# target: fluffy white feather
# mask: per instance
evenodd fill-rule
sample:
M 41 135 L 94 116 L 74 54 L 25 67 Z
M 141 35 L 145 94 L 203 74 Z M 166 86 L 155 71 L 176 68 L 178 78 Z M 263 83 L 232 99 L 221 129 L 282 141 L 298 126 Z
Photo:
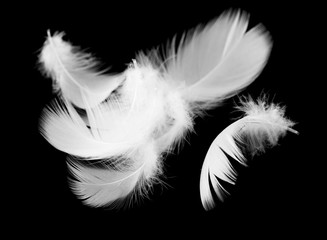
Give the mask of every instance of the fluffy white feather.
M 145 192 L 161 172 L 162 153 L 170 151 L 180 143 L 187 131 L 192 130 L 194 117 L 202 111 L 217 104 L 222 99 L 230 96 L 251 83 L 264 66 L 270 51 L 270 43 L 268 35 L 259 26 L 246 32 L 248 19 L 246 15 L 238 12 L 224 14 L 203 28 L 198 28 L 184 37 L 176 51 L 173 43 L 166 54 L 166 59 L 161 59 L 155 51 L 148 55 L 139 54 L 124 73 L 113 75 L 107 75 L 95 70 L 96 62 L 90 54 L 84 53 L 62 40 L 63 34 L 48 35 L 40 56 L 40 62 L 46 75 L 53 79 L 55 89 L 59 94 L 59 98 L 45 110 L 41 119 L 41 133 L 56 148 L 73 156 L 73 160 L 69 160 L 68 166 L 74 178 L 71 182 L 72 190 L 90 206 L 106 206 L 133 194 Z M 105 164 L 101 168 L 82 163 L 84 159 Z
M 202 102 L 200 108 L 215 106 L 218 101 L 230 96 L 250 84 L 257 76 L 265 65 L 271 49 L 271 42 L 270 37 L 261 24 L 247 31 L 248 21 L 248 15 L 237 10 L 237 12 L 227 12 L 222 15 L 205 26 L 196 28 L 194 32 L 187 34 L 181 42 L 176 53 L 173 50 L 171 54 L 177 57 L 171 57 L 167 67 L 168 74 L 172 79 L 185 82 L 186 87 L 183 91 L 183 95 L 188 101 L 195 102 Z
M 104 75 L 103 72 L 96 71 L 97 63 L 91 54 L 84 53 L 77 48 L 62 40 L 64 33 L 59 33 L 52 36 L 48 30 L 48 37 L 44 45 L 39 59 L 43 67 L 43 70 L 45 74 L 53 79 L 53 86 L 55 90 L 60 92 L 75 105 L 81 108 L 91 107 L 96 105 L 105 100 L 114 89 L 123 81 L 123 77 L 121 74 L 113 76 L 114 75 Z M 86 102 L 82 99 L 86 97 L 88 106 L 85 106 Z
M 285 109 L 275 104 L 268 104 L 265 99 L 260 99 L 256 102 L 251 99 L 243 102 L 238 108 L 245 113 L 244 117 L 233 123 L 223 130 L 215 139 L 212 143 L 206 155 L 201 172 L 200 183 L 200 192 L 202 203 L 205 209 L 208 210 L 214 207 L 213 197 L 210 188 L 210 181 L 217 196 L 222 200 L 227 192 L 222 186 L 218 180 L 219 179 L 234 185 L 236 178 L 236 173 L 232 167 L 226 154 L 236 160 L 241 164 L 245 164 L 246 160 L 241 150 L 237 145 L 236 141 L 243 144 L 248 151 L 253 155 L 258 152 L 263 152 L 267 146 L 275 146 L 279 138 L 285 135 L 287 131 L 298 133 L 290 127 L 295 124 L 284 116 Z
M 139 151 L 133 153 L 133 157 L 129 159 L 123 159 L 117 163 L 116 162 L 114 168 L 109 167 L 104 164 L 101 168 L 97 167 L 83 165 L 73 160 L 68 161 L 68 166 L 75 179 L 71 179 L 71 187 L 77 196 L 84 200 L 87 205 L 98 207 L 99 206 L 111 206 L 116 207 L 124 205 L 127 202 L 123 201 L 126 196 L 134 194 L 133 199 L 137 199 L 138 196 L 146 195 L 150 187 L 158 180 L 157 176 L 161 173 L 161 168 L 158 154 L 153 143 L 149 143 L 144 148 L 140 148 Z

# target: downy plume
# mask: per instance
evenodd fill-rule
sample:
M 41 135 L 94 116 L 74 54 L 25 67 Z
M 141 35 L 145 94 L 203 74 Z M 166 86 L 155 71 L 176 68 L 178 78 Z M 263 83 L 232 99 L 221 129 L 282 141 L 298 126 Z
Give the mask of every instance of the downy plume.
M 220 183 L 218 179 L 222 180 L 231 184 L 235 183 L 237 174 L 233 168 L 227 156 L 227 155 L 244 165 L 246 164 L 246 159 L 241 149 L 238 144 L 244 145 L 242 146 L 253 155 L 260 152 L 264 152 L 266 147 L 272 147 L 276 145 L 279 138 L 284 136 L 287 131 L 298 133 L 291 128 L 295 123 L 285 117 L 285 108 L 279 106 L 273 103 L 269 104 L 266 98 L 259 99 L 255 102 L 250 98 L 241 101 L 241 105 L 236 108 L 244 112 L 245 116 L 230 125 L 221 132 L 212 143 L 206 155 L 202 168 L 200 180 L 200 192 L 202 204 L 207 211 L 215 206 L 213 198 L 210 188 L 210 182 L 219 199 L 223 200 L 227 192 Z
M 110 94 L 123 80 L 122 74 L 116 75 L 108 75 L 102 74 L 104 71 L 97 71 L 97 62 L 91 54 L 84 53 L 77 48 L 62 40 L 64 33 L 57 33 L 52 36 L 48 30 L 48 36 L 40 55 L 39 60 L 42 66 L 42 69 L 45 74 L 53 79 L 53 87 L 55 91 L 58 91 L 68 99 L 76 106 L 80 108 L 86 108 L 86 102 L 91 107 L 100 103 L 107 98 Z M 87 101 L 83 100 L 85 97 Z

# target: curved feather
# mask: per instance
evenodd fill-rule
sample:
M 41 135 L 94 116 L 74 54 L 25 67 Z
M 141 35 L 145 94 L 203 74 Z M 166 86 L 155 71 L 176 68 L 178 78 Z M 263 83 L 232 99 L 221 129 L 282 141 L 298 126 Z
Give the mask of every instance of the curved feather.
M 57 33 L 52 36 L 48 30 L 48 36 L 39 57 L 39 61 L 46 75 L 51 77 L 53 80 L 54 89 L 61 92 L 64 97 L 80 108 L 87 108 L 92 107 L 100 103 L 106 99 L 114 89 L 115 89 L 123 82 L 123 77 L 121 74 L 115 75 L 105 75 L 100 71 L 96 71 L 97 63 L 91 55 L 80 51 L 79 49 L 62 40 L 64 33 Z M 85 101 L 86 98 L 87 104 Z
M 122 161 L 122 165 L 130 165 L 128 166 L 124 166 L 120 169 L 111 169 L 108 167 L 96 168 L 89 166 L 82 165 L 75 161 L 71 160 L 68 163 L 68 167 L 75 179 L 70 179 L 71 187 L 74 193 L 88 205 L 96 207 L 111 205 L 117 207 L 122 200 L 126 200 L 126 197 L 135 194 L 138 196 L 144 194 L 158 178 L 157 177 L 160 173 L 160 162 L 153 143 L 150 143 L 140 151 L 134 153 L 133 159 L 126 159 Z
M 88 168 L 76 163 L 69 163 L 68 168 L 69 166 L 70 171 L 76 180 L 71 180 L 71 188 L 76 195 L 81 199 L 88 205 L 96 207 L 108 205 L 115 201 L 119 199 L 127 196 L 135 187 L 141 173 L 141 167 L 134 171 L 127 171 L 121 172 L 104 168 L 100 168 L 96 169 L 88 167 Z
M 90 127 L 87 125 L 70 103 L 66 102 L 64 106 L 57 101 L 52 104 L 52 107 L 45 109 L 43 114 L 41 117 L 41 122 L 40 129 L 42 134 L 47 140 L 50 143 L 59 150 L 78 157 L 89 159 L 98 159 L 126 153 L 131 146 L 136 146 L 140 139 L 135 135 L 134 138 L 123 138 L 126 134 L 121 132 L 116 138 L 108 139 L 112 135 L 111 131 Z M 92 132 L 93 131 L 101 135 L 102 139 L 98 139 Z M 114 120 L 110 122 L 114 123 Z
M 295 124 L 284 117 L 285 109 L 273 104 L 267 104 L 263 99 L 256 102 L 251 100 L 247 101 L 243 101 L 240 109 L 245 112 L 245 116 L 227 127 L 220 133 L 212 143 L 206 155 L 201 172 L 200 183 L 200 192 L 202 204 L 207 211 L 215 206 L 210 188 L 210 181 L 217 196 L 222 200 L 227 192 L 222 186 L 218 180 L 220 179 L 231 184 L 235 183 L 237 174 L 232 167 L 227 156 L 228 155 L 242 164 L 246 164 L 246 159 L 241 150 L 237 145 L 235 140 L 243 142 L 247 149 L 253 154 L 264 151 L 265 147 L 276 145 L 280 137 L 285 135 L 288 130 L 296 134 L 298 132 L 290 128 Z
M 167 66 L 167 73 L 176 81 L 181 81 L 185 83 L 184 96 L 188 101 L 195 102 L 202 102 L 201 108 L 212 106 L 212 104 L 222 98 L 230 96 L 251 83 L 257 76 L 264 66 L 269 55 L 271 47 L 271 42 L 269 36 L 264 30 L 262 26 L 256 26 L 247 32 L 248 20 L 248 15 L 238 11 L 237 13 L 227 12 L 223 14 L 217 19 L 209 23 L 203 28 L 198 27 L 192 33 L 188 33 L 181 42 L 176 53 L 174 50 L 170 50 L 170 57 Z

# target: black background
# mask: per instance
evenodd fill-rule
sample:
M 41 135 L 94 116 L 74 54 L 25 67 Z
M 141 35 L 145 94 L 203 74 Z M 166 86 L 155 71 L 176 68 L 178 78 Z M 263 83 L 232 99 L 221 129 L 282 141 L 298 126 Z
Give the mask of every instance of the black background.
M 162 235 L 174 236 L 178 232 L 184 234 L 204 233 L 218 238 L 222 234 L 258 235 L 263 238 L 273 235 L 280 236 L 286 232 L 292 235 L 302 234 L 313 220 L 310 216 L 322 214 L 314 209 L 316 194 L 308 173 L 317 160 L 308 150 L 310 142 L 309 131 L 305 128 L 307 116 L 314 114 L 313 106 L 316 100 L 302 97 L 309 86 L 305 85 L 305 56 L 310 51 L 306 47 L 306 35 L 302 32 L 310 27 L 306 20 L 303 6 L 295 5 L 288 6 L 272 1 L 259 4 L 254 4 L 225 1 L 210 3 L 200 1 L 183 5 L 154 2 L 150 5 L 132 4 L 98 4 L 86 5 L 80 4 L 72 6 L 52 4 L 21 7 L 23 13 L 17 12 L 10 17 L 18 19 L 7 33 L 15 38 L 15 48 L 23 57 L 15 57 L 14 64 L 16 69 L 13 73 L 17 81 L 13 81 L 23 93 L 16 106 L 16 112 L 24 121 L 23 128 L 28 130 L 22 137 L 23 146 L 13 154 L 14 169 L 20 174 L 11 188 L 13 198 L 9 198 L 15 209 L 13 224 L 22 223 L 30 233 L 35 234 L 45 230 L 49 233 L 90 233 L 96 235 L 111 236 L 116 233 L 126 236 L 157 238 Z M 104 63 L 104 67 L 110 66 L 113 72 L 123 71 L 139 50 L 146 50 L 164 43 L 176 34 L 180 36 L 186 31 L 200 24 L 204 24 L 229 9 L 242 9 L 250 14 L 250 27 L 262 23 L 271 34 L 273 41 L 273 49 L 267 65 L 257 80 L 241 93 L 256 98 L 263 92 L 267 93 L 277 102 L 287 106 L 286 115 L 298 124 L 294 127 L 301 135 L 289 134 L 280 141 L 280 145 L 251 160 L 248 168 L 238 167 L 239 173 L 237 184 L 230 189 L 231 195 L 224 203 L 218 201 L 215 210 L 206 212 L 201 205 L 199 190 L 199 182 L 201 167 L 207 150 L 214 138 L 238 116 L 233 110 L 233 102 L 237 101 L 237 97 L 230 99 L 221 107 L 209 112 L 209 117 L 195 120 L 195 133 L 191 134 L 181 151 L 169 156 L 165 161 L 165 171 L 167 187 L 155 186 L 151 195 L 146 199 L 128 209 L 114 210 L 96 209 L 85 206 L 75 197 L 68 187 L 65 154 L 56 150 L 41 137 L 38 131 L 38 120 L 42 110 L 53 98 L 50 80 L 41 76 L 37 66 L 37 56 L 46 36 L 46 30 L 66 32 L 66 39 L 94 54 Z

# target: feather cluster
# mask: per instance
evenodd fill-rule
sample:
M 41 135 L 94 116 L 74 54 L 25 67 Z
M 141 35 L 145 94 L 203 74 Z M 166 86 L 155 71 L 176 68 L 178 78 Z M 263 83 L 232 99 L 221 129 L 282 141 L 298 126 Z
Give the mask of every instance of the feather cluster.
M 75 194 L 89 206 L 116 206 L 131 196 L 144 195 L 162 174 L 163 154 L 169 152 L 181 143 L 186 133 L 192 130 L 194 118 L 208 109 L 217 106 L 222 100 L 234 95 L 252 82 L 264 67 L 270 52 L 271 44 L 270 38 L 261 25 L 247 31 L 248 15 L 239 11 L 225 13 L 203 27 L 199 27 L 184 36 L 178 46 L 172 41 L 163 58 L 155 50 L 148 54 L 140 53 L 122 74 L 108 74 L 97 70 L 98 63 L 91 54 L 82 51 L 63 39 L 64 33 L 57 33 L 53 35 L 49 33 L 40 55 L 39 60 L 45 75 L 53 79 L 53 86 L 58 97 L 50 106 L 45 109 L 41 118 L 40 130 L 42 135 L 56 148 L 70 155 L 68 159 L 68 168 L 72 174 L 71 187 Z M 247 115 L 244 119 L 226 129 L 217 141 L 224 148 L 230 149 L 229 154 L 234 153 L 235 158 L 241 160 L 242 156 L 238 149 L 225 142 L 229 134 L 235 137 L 242 133 L 251 137 L 250 145 L 261 150 L 263 134 L 273 144 L 283 132 L 291 126 L 291 122 L 284 119 L 282 110 L 273 106 L 267 106 L 262 103 L 247 102 L 242 105 Z M 210 200 L 209 177 L 213 182 L 213 175 L 224 179 L 231 171 L 222 153 L 218 150 L 211 147 L 205 160 L 201 178 L 201 194 L 205 208 Z M 216 187 L 217 192 L 221 191 Z

